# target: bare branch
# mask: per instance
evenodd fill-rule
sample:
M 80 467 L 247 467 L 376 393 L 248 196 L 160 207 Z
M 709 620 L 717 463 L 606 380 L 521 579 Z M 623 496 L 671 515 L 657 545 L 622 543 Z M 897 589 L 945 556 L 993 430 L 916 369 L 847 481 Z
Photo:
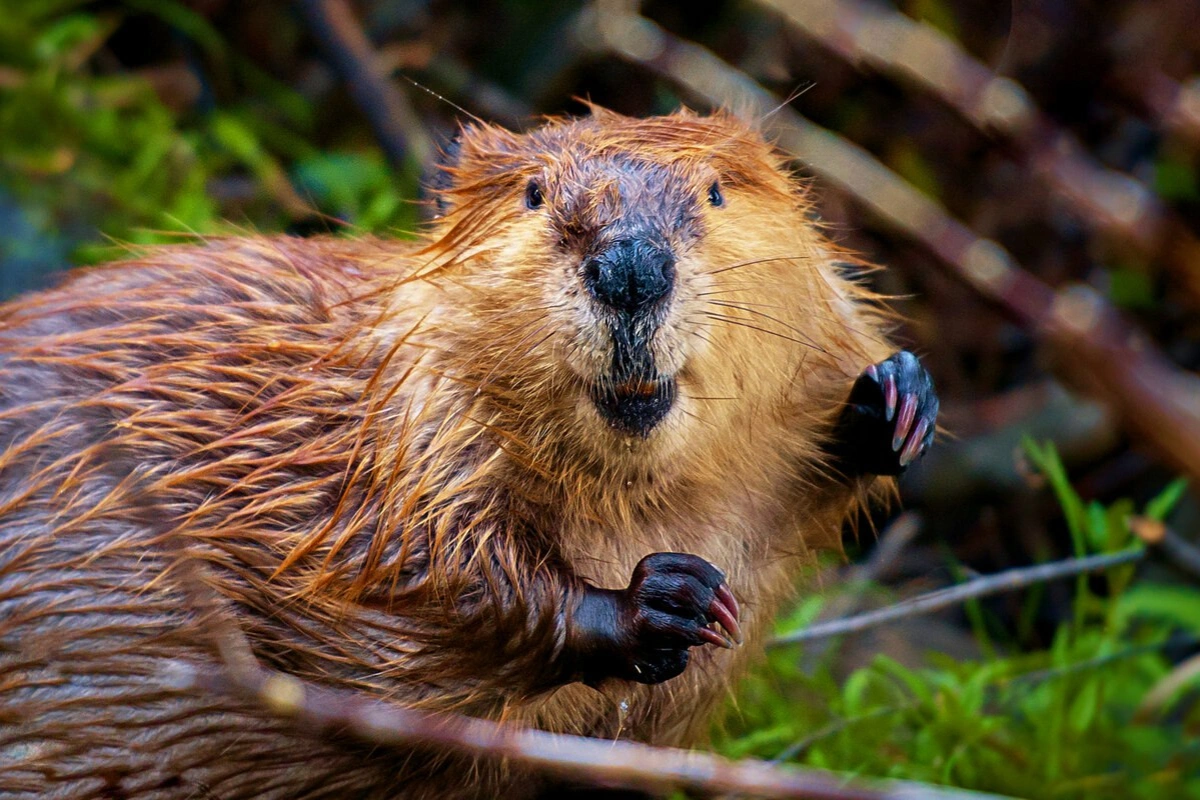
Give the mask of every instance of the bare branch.
M 1160 120 L 1166 128 L 1189 142 L 1200 143 L 1200 76 L 1194 76 L 1181 84 L 1165 74 L 1156 71 L 1126 75 L 1118 74 L 1117 84 L 1126 94 L 1136 97 L 1149 112 Z
M 1138 537 L 1147 544 L 1159 547 L 1171 558 L 1172 563 L 1200 578 L 1200 548 L 1188 541 L 1162 522 L 1142 517 L 1136 517 L 1130 521 L 1131 528 Z
M 974 599 L 1025 588 L 1033 585 L 1135 562 L 1144 558 L 1146 551 L 1140 547 L 1114 553 L 1075 558 L 1011 570 L 971 580 L 965 583 L 932 592 L 880 609 L 851 617 L 814 625 L 794 633 L 776 638 L 768 646 L 783 646 L 861 631 L 909 617 L 927 614 Z
M 732 761 L 701 752 L 655 747 L 624 741 L 609 741 L 524 729 L 453 714 L 422 712 L 380 702 L 363 694 L 325 688 L 280 673 L 256 667 L 234 669 L 177 663 L 168 678 L 172 688 L 234 696 L 255 704 L 277 716 L 299 722 L 316 731 L 348 735 L 380 747 L 432 745 L 467 755 L 498 757 L 579 781 L 613 787 L 665 792 L 680 788 L 749 795 L 762 798 L 825 800 L 982 800 L 999 797 L 905 782 L 869 782 L 811 769 L 786 768 L 758 760 Z
M 875 3 L 858 0 L 758 0 L 782 15 L 795 29 L 853 65 L 874 69 L 929 92 L 985 133 L 1003 135 L 1023 167 L 1068 201 L 1067 205 L 1088 225 L 1167 263 L 1180 277 L 1184 288 L 1197 288 L 1190 263 L 1197 244 L 1184 225 L 1160 202 L 1153 190 L 1137 178 L 1108 168 L 1091 158 L 1080 141 L 1041 113 L 1024 89 L 1010 78 L 998 75 L 932 26 Z
M 426 163 L 432 153 L 432 146 L 423 126 L 404 93 L 399 90 L 378 67 L 379 62 L 375 50 L 360 26 L 349 3 L 344 0 L 297 0 L 297 6 L 334 69 L 347 85 L 358 106 L 367 117 L 375 135 L 393 168 L 401 170 L 408 156 L 418 165 Z

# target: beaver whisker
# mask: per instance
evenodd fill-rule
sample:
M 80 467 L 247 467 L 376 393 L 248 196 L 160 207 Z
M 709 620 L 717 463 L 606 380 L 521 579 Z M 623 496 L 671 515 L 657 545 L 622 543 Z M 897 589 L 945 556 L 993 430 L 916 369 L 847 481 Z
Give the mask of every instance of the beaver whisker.
M 782 261 L 801 260 L 796 255 L 784 255 L 782 256 L 777 256 L 753 259 L 729 265 L 703 273 L 710 276 L 721 274 L 731 271 L 757 265 Z
M 771 315 L 767 314 L 749 306 L 720 301 L 705 301 L 710 305 L 744 311 L 745 313 L 754 315 L 775 323 L 799 335 L 803 336 L 803 331 L 792 325 Z M 765 305 L 762 307 L 777 308 L 783 308 L 778 306 Z
M 759 326 L 754 325 L 744 320 L 710 311 L 700 311 L 703 315 L 717 321 L 742 327 L 780 338 L 812 349 L 819 352 L 828 354 L 825 349 L 811 342 L 789 336 L 783 333 Z
M 764 308 L 783 309 L 787 307 L 770 304 L 754 303 L 735 303 L 731 301 L 719 301 L 705 300 L 706 303 L 744 311 L 751 314 L 755 314 L 754 307 Z M 846 324 L 844 318 L 834 313 L 823 313 L 810 308 L 805 308 L 804 315 L 809 318 L 832 323 L 841 326 Z M 718 294 L 731 294 L 736 292 L 707 292 L 696 295 L 700 297 Z M 851 328 L 865 336 L 871 335 L 863 331 Z
M 737 302 L 727 300 L 723 301 L 710 300 L 705 302 L 714 305 L 748 311 L 753 308 L 766 308 L 778 310 L 784 310 L 791 307 L 782 305 L 769 303 Z M 715 293 L 700 293 L 696 296 L 706 297 Z

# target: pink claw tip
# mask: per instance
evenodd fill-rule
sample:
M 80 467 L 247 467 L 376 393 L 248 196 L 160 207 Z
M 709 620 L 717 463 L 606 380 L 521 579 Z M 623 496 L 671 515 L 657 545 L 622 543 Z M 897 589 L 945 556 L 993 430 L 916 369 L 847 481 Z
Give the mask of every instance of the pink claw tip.
M 744 641 L 742 632 L 734 610 L 738 607 L 735 599 L 730 605 L 726 600 L 732 600 L 732 596 L 728 589 L 723 585 L 716 590 L 716 595 L 709 607 L 709 612 L 717 623 L 727 632 L 734 642 L 740 644 Z M 721 588 L 725 588 L 725 592 L 721 593 Z
M 927 420 L 922 419 L 916 427 L 900 455 L 899 462 L 901 466 L 907 466 L 915 460 L 924 450 L 924 439 L 928 429 L 928 424 Z
M 915 416 L 917 401 L 915 394 L 907 394 L 901 404 L 891 448 L 895 451 L 899 451 L 911 428 Z
M 723 635 L 719 632 L 707 627 L 699 629 L 700 636 L 707 642 L 725 649 L 733 649 L 735 645 L 728 637 Z

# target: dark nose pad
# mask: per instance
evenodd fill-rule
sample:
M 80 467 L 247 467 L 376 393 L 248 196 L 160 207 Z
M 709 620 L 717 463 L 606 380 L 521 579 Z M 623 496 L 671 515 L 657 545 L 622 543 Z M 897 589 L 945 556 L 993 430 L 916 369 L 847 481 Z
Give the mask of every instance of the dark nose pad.
M 675 277 L 675 259 L 671 253 L 643 240 L 632 239 L 615 242 L 599 254 L 588 259 L 583 265 L 584 283 L 597 300 L 619 311 L 632 312 L 643 310 L 666 296 L 672 288 Z

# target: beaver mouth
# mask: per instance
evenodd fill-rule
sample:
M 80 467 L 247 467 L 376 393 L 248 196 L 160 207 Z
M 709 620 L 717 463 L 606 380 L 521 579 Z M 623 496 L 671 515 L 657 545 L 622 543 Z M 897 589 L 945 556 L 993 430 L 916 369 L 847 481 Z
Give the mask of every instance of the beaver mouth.
M 592 385 L 591 398 L 601 416 L 614 428 L 624 433 L 645 438 L 669 412 L 676 398 L 676 380 L 672 377 L 659 376 L 652 378 L 634 378 Z

